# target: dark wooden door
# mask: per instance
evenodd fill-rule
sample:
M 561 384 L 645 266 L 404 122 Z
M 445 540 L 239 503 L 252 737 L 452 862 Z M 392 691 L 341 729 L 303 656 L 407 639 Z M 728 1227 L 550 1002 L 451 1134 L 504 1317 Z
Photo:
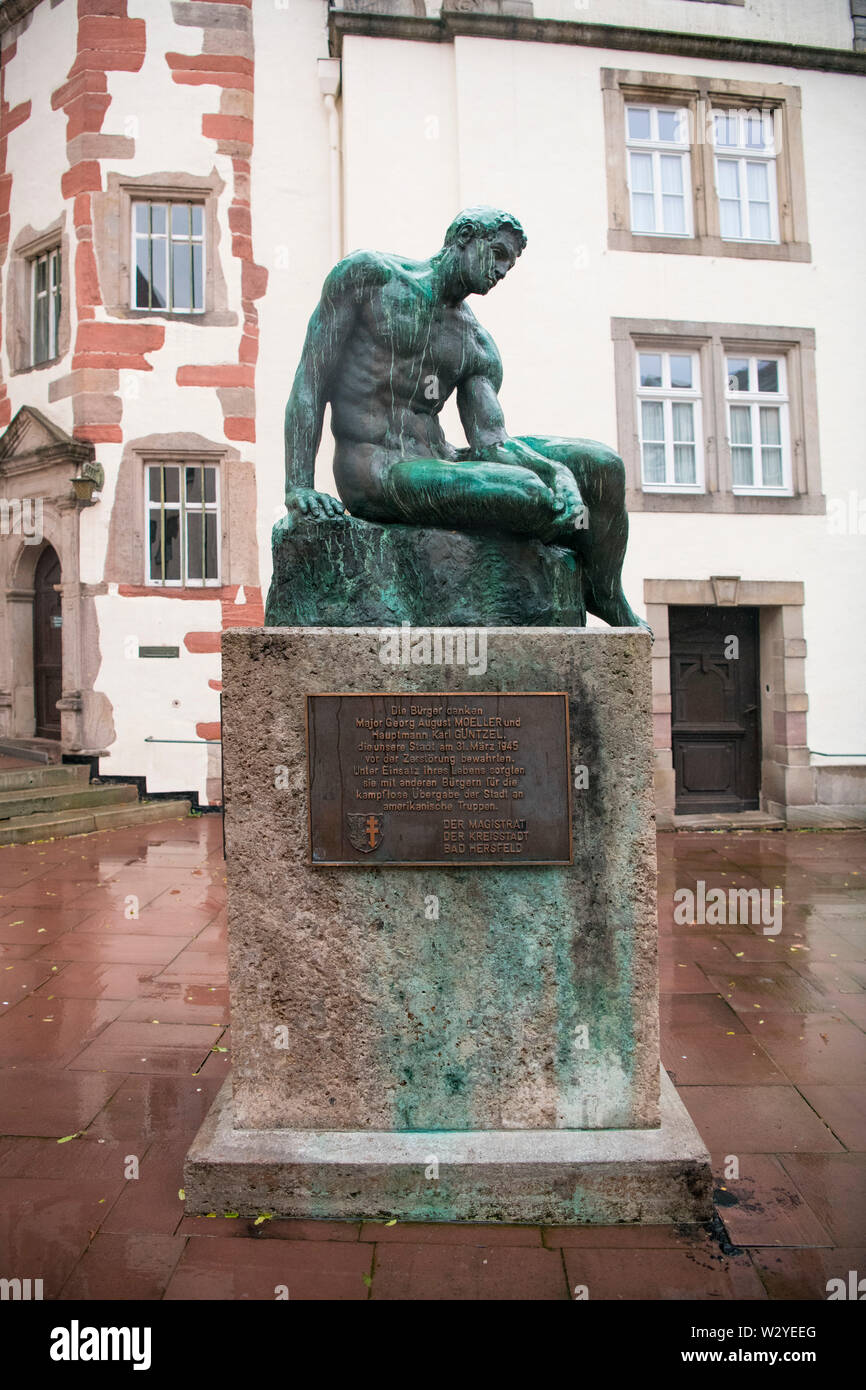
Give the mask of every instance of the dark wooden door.
M 743 811 L 759 807 L 760 741 L 758 674 L 758 612 L 751 608 L 671 607 L 669 613 L 671 651 L 672 742 L 676 784 L 676 812 L 684 814 Z
M 61 582 L 61 566 L 56 552 L 48 545 L 39 558 L 36 567 L 34 605 L 34 673 L 36 728 L 37 737 L 60 738 L 60 714 L 56 707 L 62 692 L 62 625 L 61 598 L 54 586 Z

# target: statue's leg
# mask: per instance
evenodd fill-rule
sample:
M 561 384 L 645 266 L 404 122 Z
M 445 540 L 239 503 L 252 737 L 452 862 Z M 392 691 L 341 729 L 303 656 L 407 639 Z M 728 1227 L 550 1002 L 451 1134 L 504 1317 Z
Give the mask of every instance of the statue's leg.
M 556 541 L 575 550 L 583 562 L 585 595 L 588 610 L 612 626 L 648 626 L 631 608 L 623 591 L 621 577 L 628 536 L 628 518 L 625 505 L 625 470 L 621 458 L 609 447 L 594 440 L 553 437 L 524 437 L 522 441 L 552 461 L 568 467 L 574 475 L 588 512 L 588 527 L 574 531 L 568 539 Z
M 551 491 L 531 470 L 476 461 L 454 462 L 432 459 L 401 459 L 385 466 L 379 475 L 377 493 L 360 507 L 353 507 L 354 514 L 369 520 L 462 529 L 490 529 L 545 538 L 556 526 L 556 503 Z

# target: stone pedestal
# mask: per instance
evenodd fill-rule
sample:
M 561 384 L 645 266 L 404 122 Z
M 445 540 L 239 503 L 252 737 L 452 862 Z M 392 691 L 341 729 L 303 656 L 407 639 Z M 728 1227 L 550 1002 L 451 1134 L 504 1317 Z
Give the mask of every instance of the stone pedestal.
M 229 631 L 223 636 L 223 701 L 233 1074 L 187 1157 L 187 1208 L 319 1217 L 541 1222 L 704 1220 L 711 1213 L 708 1157 L 672 1086 L 659 1098 L 654 840 L 648 635 L 632 630 L 494 627 L 486 632 L 486 668 L 384 664 L 378 628 L 304 628 Z M 570 718 L 574 863 L 563 866 L 322 868 L 309 864 L 305 696 L 333 692 L 567 692 Z
M 274 570 L 266 607 L 267 626 L 333 625 L 338 626 L 420 624 L 430 626 L 470 625 L 581 626 L 586 620 L 581 567 L 573 552 L 523 537 L 410 526 L 374 524 L 348 515 L 341 521 L 316 521 L 285 516 L 272 528 Z

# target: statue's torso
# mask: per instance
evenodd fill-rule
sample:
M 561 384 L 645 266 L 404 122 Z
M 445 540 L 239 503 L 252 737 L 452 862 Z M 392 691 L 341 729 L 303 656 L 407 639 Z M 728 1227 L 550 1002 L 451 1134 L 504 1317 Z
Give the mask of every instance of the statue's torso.
M 332 426 L 336 441 L 335 469 L 342 494 L 351 491 L 354 475 L 372 480 L 382 465 L 395 458 L 454 458 L 455 452 L 445 440 L 438 419 L 442 406 L 462 380 L 479 373 L 499 379 L 501 366 L 496 346 L 465 303 L 453 306 L 432 303 L 423 283 L 405 267 L 412 263 L 397 263 L 388 281 L 365 292 L 330 386 Z

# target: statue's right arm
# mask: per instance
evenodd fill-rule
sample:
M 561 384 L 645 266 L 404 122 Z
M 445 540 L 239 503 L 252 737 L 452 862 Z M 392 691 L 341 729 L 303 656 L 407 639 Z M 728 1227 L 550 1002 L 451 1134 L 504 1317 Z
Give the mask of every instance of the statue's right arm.
M 335 498 L 315 491 L 315 462 L 320 442 L 331 377 L 354 324 L 364 277 L 358 254 L 339 263 L 326 278 L 320 300 L 309 322 L 303 350 L 285 412 L 285 447 L 286 503 L 288 512 L 322 519 L 341 518 L 344 514 L 343 504 Z

